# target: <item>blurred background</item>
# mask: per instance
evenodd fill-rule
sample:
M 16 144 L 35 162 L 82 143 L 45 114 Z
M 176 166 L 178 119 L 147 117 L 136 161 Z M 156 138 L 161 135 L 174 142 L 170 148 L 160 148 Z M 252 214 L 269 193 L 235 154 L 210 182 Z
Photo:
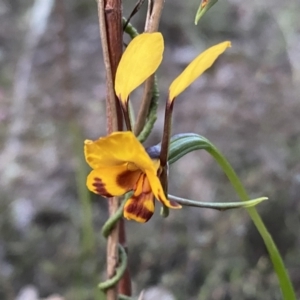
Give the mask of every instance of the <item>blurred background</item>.
M 89 193 L 85 187 L 85 177 L 89 170 L 83 158 L 83 141 L 105 135 L 105 76 L 100 45 L 96 1 L 78 0 L 2 0 L 0 4 L 0 205 L 0 300 L 35 300 L 44 298 L 74 300 L 102 299 L 95 288 L 104 275 L 106 242 L 99 231 L 107 218 L 107 201 Z M 207 72 L 175 101 L 173 129 L 174 133 L 195 132 L 208 138 L 223 152 L 239 175 L 251 197 L 269 196 L 270 200 L 259 205 L 258 209 L 280 250 L 298 295 L 300 298 L 300 134 L 300 3 L 296 0 L 243 1 L 239 0 L 219 1 L 198 24 L 194 26 L 194 17 L 200 1 L 166 1 L 161 23 L 161 30 L 165 38 L 166 47 L 163 62 L 158 72 L 160 95 L 158 119 L 147 145 L 158 143 L 162 135 L 164 106 L 169 84 L 197 54 L 213 44 L 231 39 L 232 45 Z M 167 220 L 160 217 L 158 207 L 156 215 L 146 224 L 126 222 L 128 239 L 130 272 L 133 278 L 134 295 L 138 295 L 142 289 L 149 288 L 147 299 L 236 300 L 282 300 L 277 280 L 263 243 L 244 209 L 219 212 L 205 209 L 185 208 L 179 211 L 172 211 Z M 170 193 L 201 201 L 235 201 L 239 200 L 221 170 L 208 154 L 200 151 L 187 155 L 170 168 Z M 146 6 L 131 20 L 139 31 L 143 30 Z M 124 15 L 128 17 L 136 1 L 124 0 Z M 133 97 L 139 99 L 138 90 Z

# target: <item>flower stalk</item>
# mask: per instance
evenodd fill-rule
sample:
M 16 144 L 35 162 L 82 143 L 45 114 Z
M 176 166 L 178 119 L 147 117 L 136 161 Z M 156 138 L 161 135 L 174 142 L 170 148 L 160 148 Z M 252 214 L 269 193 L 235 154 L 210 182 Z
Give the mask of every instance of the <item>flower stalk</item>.
M 174 102 L 167 101 L 166 104 L 164 125 L 163 134 L 161 146 L 160 159 L 162 170 L 162 172 L 160 178 L 166 195 L 168 195 L 168 179 L 167 181 L 168 173 L 168 167 L 167 162 L 168 164 L 169 147 L 171 135 L 172 125 L 172 117 L 173 107 Z M 166 206 L 162 206 L 161 214 L 164 218 L 168 216 L 169 212 L 168 208 Z
M 145 125 L 151 102 L 152 96 L 152 92 L 155 82 L 155 75 L 153 74 L 146 80 L 143 93 L 142 100 L 134 130 L 135 134 L 139 135 L 143 129 Z M 152 33 L 158 31 L 161 16 L 164 5 L 164 0 L 148 0 L 148 7 L 146 20 L 145 27 L 145 32 Z
M 106 73 L 106 99 L 107 133 L 109 134 L 113 132 L 122 130 L 123 122 L 121 106 L 114 92 L 114 85 L 116 70 L 122 54 L 122 0 L 97 0 L 98 10 L 98 14 L 100 30 L 100 35 L 103 52 L 104 61 Z M 124 223 L 120 224 L 124 228 L 119 228 L 118 222 L 112 229 L 108 237 L 107 248 L 107 276 L 109 280 L 111 278 L 116 274 L 117 266 L 119 262 L 119 258 L 118 254 L 120 233 L 123 242 L 125 243 L 126 239 Z M 124 282 L 121 286 L 122 288 L 121 293 L 130 296 L 131 294 L 131 281 L 128 271 L 125 277 L 121 277 Z M 117 211 L 120 205 L 118 197 L 113 197 L 109 199 L 109 212 L 110 216 L 114 215 Z M 118 294 L 117 285 L 115 284 L 106 289 L 106 294 L 107 300 L 114 300 L 118 299 Z
M 172 124 L 172 117 L 174 102 L 168 101 L 166 103 L 164 124 L 163 135 L 162 139 L 160 156 L 161 166 L 164 167 L 166 166 L 168 161 L 169 147 L 170 140 L 171 136 Z

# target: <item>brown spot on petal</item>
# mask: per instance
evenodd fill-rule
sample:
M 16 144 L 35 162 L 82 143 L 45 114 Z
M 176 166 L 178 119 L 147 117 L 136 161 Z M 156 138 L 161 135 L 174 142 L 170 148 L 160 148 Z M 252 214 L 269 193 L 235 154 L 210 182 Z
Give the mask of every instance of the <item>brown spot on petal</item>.
M 94 192 L 104 197 L 112 197 L 112 195 L 107 192 L 105 188 L 105 183 L 103 183 L 101 179 L 96 177 L 94 179 L 94 183 L 92 185 L 95 187 Z
M 130 186 L 131 184 L 130 175 L 133 173 L 130 171 L 126 171 L 122 173 L 117 176 L 116 180 L 118 185 L 124 188 L 126 188 Z
M 126 211 L 130 214 L 134 215 L 144 220 L 144 222 L 146 222 L 152 217 L 153 213 L 153 212 L 147 209 L 147 208 L 137 201 L 131 201 L 126 207 Z M 138 199 L 138 197 L 134 197 L 133 195 L 132 200 Z

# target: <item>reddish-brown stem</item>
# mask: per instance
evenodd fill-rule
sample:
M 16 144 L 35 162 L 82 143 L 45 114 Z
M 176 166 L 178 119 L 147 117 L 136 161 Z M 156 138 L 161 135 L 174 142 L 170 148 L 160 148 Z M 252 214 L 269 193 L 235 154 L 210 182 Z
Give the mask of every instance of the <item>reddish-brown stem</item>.
M 102 47 L 106 73 L 106 85 L 107 128 L 108 134 L 115 131 L 121 131 L 123 123 L 122 113 L 120 104 L 114 92 L 114 83 L 117 67 L 122 54 L 122 0 L 98 0 L 98 10 Z M 118 255 L 119 233 L 119 224 L 117 224 L 110 233 L 107 244 L 107 277 L 110 278 L 114 276 L 118 262 Z M 109 216 L 115 214 L 120 204 L 118 197 L 109 198 Z M 117 287 L 115 286 L 108 289 L 106 293 L 107 300 L 118 300 L 118 294 Z
M 128 131 L 132 131 L 131 123 L 129 113 L 129 103 L 127 100 L 126 104 L 122 105 L 124 117 L 125 123 Z
M 109 60 L 110 66 L 110 71 L 106 70 L 110 79 L 106 78 L 109 83 L 107 86 L 107 95 L 112 98 L 114 98 L 107 102 L 107 117 L 108 133 L 118 130 L 122 130 L 123 123 L 121 106 L 114 92 L 114 83 L 116 71 L 122 54 L 122 48 L 123 42 L 122 37 L 123 33 L 122 24 L 122 0 L 102 0 L 98 2 L 102 2 L 104 6 L 104 19 L 106 31 L 106 40 Z M 116 124 L 112 125 L 111 122 L 115 117 L 117 121 Z M 111 103 L 114 102 L 114 105 Z
M 119 283 L 118 288 L 119 293 L 127 296 L 131 296 L 132 292 L 131 282 L 131 278 L 128 267 L 127 267 L 125 272 L 122 278 Z M 126 236 L 125 225 L 124 219 L 121 219 L 119 223 L 119 242 L 124 248 L 126 252 L 127 254 L 128 252 L 126 240 Z
M 171 134 L 172 124 L 173 102 L 168 100 L 166 103 L 164 125 L 162 142 L 161 144 L 160 161 L 162 169 L 162 173 L 160 175 L 160 180 L 164 190 L 165 194 L 168 195 L 168 164 L 167 166 L 168 158 L 169 146 Z M 163 205 L 163 214 L 165 217 L 168 215 L 169 211 L 167 207 Z
M 134 130 L 135 134 L 138 135 L 142 130 L 145 124 L 151 102 L 152 96 L 152 91 L 154 83 L 154 75 L 151 75 L 146 81 L 143 94 L 142 101 L 137 118 L 136 124 Z M 159 25 L 164 3 L 164 0 L 148 0 L 148 9 L 146 22 L 145 27 L 145 32 L 154 32 L 158 31 Z
M 171 133 L 172 123 L 172 116 L 174 100 L 172 102 L 168 100 L 166 104 L 165 115 L 164 125 L 162 142 L 161 145 L 161 149 L 160 158 L 161 166 L 164 168 L 166 166 L 168 159 L 169 145 Z

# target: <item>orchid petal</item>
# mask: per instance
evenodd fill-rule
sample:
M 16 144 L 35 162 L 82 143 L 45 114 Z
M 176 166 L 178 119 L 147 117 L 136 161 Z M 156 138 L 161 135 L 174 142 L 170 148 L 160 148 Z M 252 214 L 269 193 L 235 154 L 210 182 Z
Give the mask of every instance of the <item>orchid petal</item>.
M 161 33 L 156 32 L 154 33 L 143 33 L 134 38 L 129 44 L 123 54 L 117 69 L 115 81 L 115 91 L 118 98 L 125 104 L 128 100 L 129 94 L 146 80 L 150 76 L 156 71 L 161 62 L 164 49 L 164 41 Z
M 138 180 L 136 189 L 134 193 L 130 199 L 129 198 L 124 207 L 124 217 L 129 220 L 134 220 L 138 222 L 143 223 L 147 222 L 152 216 L 154 212 L 155 206 L 154 197 L 146 175 L 144 174 Z
M 137 169 L 141 169 L 143 171 L 148 170 L 153 173 L 156 173 L 156 171 L 153 163 L 143 146 L 137 139 L 132 132 L 128 131 L 129 132 L 115 132 L 108 136 L 102 137 L 96 141 L 86 140 L 84 147 L 85 156 L 86 160 L 90 167 L 94 169 L 98 169 L 102 167 L 108 167 L 112 166 L 121 165 L 124 163 L 131 163 L 132 166 L 136 165 Z
M 213 46 L 202 53 L 193 60 L 178 77 L 174 80 L 170 86 L 169 91 L 169 101 L 173 102 L 172 101 L 181 93 L 192 83 L 203 73 L 209 68 L 210 68 L 215 61 L 227 48 L 231 46 L 231 44 L 228 40 L 224 42 Z
M 89 190 L 104 197 L 120 196 L 135 188 L 137 181 L 141 174 L 141 170 L 133 171 L 128 170 L 128 164 L 124 163 L 126 164 L 116 166 L 104 167 L 91 171 L 87 178 L 87 186 Z
M 182 206 L 174 201 L 169 201 L 166 197 L 161 184 L 157 176 L 154 174 L 150 172 L 146 171 L 146 174 L 148 179 L 153 193 L 156 199 L 163 203 L 166 206 L 170 208 L 176 209 L 180 209 Z

